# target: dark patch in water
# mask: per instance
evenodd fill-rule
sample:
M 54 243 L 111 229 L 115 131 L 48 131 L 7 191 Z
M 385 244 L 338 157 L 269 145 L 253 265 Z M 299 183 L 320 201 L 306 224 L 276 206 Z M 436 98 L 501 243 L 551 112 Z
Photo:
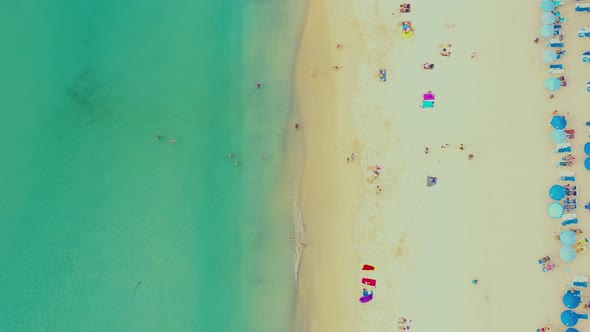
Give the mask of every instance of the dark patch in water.
M 78 76 L 74 82 L 66 91 L 71 100 L 80 107 L 88 110 L 92 110 L 104 86 L 89 69 L 86 69 Z

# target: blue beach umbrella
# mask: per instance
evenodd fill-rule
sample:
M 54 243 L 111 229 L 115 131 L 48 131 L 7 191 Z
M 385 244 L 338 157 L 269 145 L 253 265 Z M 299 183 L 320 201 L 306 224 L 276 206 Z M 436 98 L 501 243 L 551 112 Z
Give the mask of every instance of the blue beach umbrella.
M 570 246 L 577 242 L 576 235 L 573 231 L 569 230 L 565 230 L 560 233 L 559 238 L 562 244 L 569 246 Z
M 549 12 L 555 9 L 555 4 L 550 0 L 543 0 L 542 2 L 541 0 L 540 8 L 541 8 L 543 12 Z
M 584 147 L 584 152 L 588 155 L 590 156 L 590 142 L 587 142 Z
M 549 12 L 544 12 L 541 16 L 541 22 L 544 24 L 552 24 L 556 22 L 556 17 L 553 13 Z
M 570 262 L 574 260 L 576 258 L 577 254 L 575 250 L 572 246 L 562 246 L 560 250 L 560 257 L 566 262 Z
M 556 77 L 548 77 L 544 85 L 551 91 L 557 91 L 561 86 L 561 81 Z M 559 128 L 557 129 L 561 129 L 563 128 Z
M 550 204 L 548 208 L 548 213 L 551 218 L 556 219 L 560 218 L 563 216 L 564 212 L 564 208 L 560 203 L 554 202 Z
M 552 25 L 546 24 L 547 25 L 542 25 L 539 32 L 542 37 L 546 38 L 550 38 L 554 36 L 554 29 Z
M 555 62 L 553 61 L 557 60 L 557 53 L 553 50 L 549 49 L 544 51 L 543 50 L 542 57 L 543 62 L 548 63 Z
M 571 291 L 567 291 L 564 295 L 563 298 L 563 302 L 566 307 L 570 309 L 572 309 L 576 308 L 580 305 L 581 301 L 581 297 L 577 294 Z
M 579 318 L 577 313 L 571 310 L 567 310 L 561 313 L 561 320 L 563 324 L 569 327 L 574 326 L 578 323 Z
M 554 185 L 550 188 L 549 193 L 550 197 L 555 200 L 558 201 L 562 199 L 566 196 L 567 192 L 565 188 L 563 186 L 559 185 Z
M 584 164 L 585 168 L 588 170 L 590 170 L 590 157 L 589 157 L 585 159 Z
M 564 129 L 567 125 L 567 121 L 565 117 L 563 116 L 558 115 L 554 115 L 552 118 L 550 123 L 554 128 L 559 130 Z
M 573 328 L 568 328 L 568 329 L 563 332 L 579 332 L 577 329 Z
M 554 142 L 558 144 L 564 143 L 567 139 L 567 133 L 566 133 L 562 130 L 556 130 L 552 133 L 551 137 Z

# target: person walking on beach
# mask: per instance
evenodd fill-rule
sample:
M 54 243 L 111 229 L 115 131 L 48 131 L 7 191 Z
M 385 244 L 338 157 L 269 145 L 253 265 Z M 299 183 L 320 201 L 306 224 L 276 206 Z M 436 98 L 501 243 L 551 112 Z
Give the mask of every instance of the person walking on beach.
M 462 150 L 464 150 L 464 144 L 460 144 L 460 145 L 459 149 Z
M 448 148 L 449 146 L 448 142 L 447 144 L 442 145 L 441 148 Z
M 474 157 L 474 155 L 473 154 L 469 154 L 468 156 L 468 160 L 472 160 Z
M 472 52 L 471 55 L 471 60 L 473 60 L 475 58 L 476 54 L 476 52 Z
M 424 153 L 427 154 L 429 153 L 429 148 L 427 147 L 425 147 Z
M 537 37 L 534 39 L 534 43 L 538 43 L 540 39 Z
M 299 125 L 300 127 L 299 123 L 295 123 L 294 128 L 295 130 L 299 129 Z

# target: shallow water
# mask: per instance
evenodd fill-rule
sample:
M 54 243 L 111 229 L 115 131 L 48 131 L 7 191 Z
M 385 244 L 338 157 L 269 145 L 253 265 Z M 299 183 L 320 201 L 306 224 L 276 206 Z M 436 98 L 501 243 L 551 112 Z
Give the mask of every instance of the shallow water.
M 1 166 L 3 196 L 0 202 L 0 260 L 5 272 L 0 277 L 0 326 L 7 331 L 286 331 L 290 326 L 293 296 L 293 249 L 285 237 L 292 232 L 291 215 L 292 188 L 283 187 L 286 142 L 291 108 L 291 70 L 302 11 L 301 4 L 265 1 L 243 2 L 145 1 L 52 1 L 5 4 L 0 16 L 0 29 L 5 45 L 2 55 L 2 123 L 4 160 Z M 231 151 L 240 162 L 238 167 L 227 156 Z M 263 88 L 258 90 L 254 83 L 263 80 Z M 263 161 L 260 154 L 271 155 Z

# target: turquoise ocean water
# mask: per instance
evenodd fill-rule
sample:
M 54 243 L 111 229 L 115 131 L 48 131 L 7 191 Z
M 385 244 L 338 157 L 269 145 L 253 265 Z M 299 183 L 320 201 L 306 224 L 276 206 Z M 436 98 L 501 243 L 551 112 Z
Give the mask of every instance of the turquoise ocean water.
M 291 74 L 304 7 L 301 2 L 264 0 L 170 1 L 59 0 L 25 1 L 4 2 L 0 15 L 0 74 L 2 147 L 0 217 L 0 331 L 289 331 L 293 306 L 293 244 L 285 239 L 292 231 L 292 191 L 285 162 L 287 140 L 290 135 Z M 231 151 L 240 162 L 237 168 L 227 156 Z M 256 90 L 256 81 L 263 81 L 263 89 Z M 269 154 L 271 158 L 262 161 L 261 154 Z

